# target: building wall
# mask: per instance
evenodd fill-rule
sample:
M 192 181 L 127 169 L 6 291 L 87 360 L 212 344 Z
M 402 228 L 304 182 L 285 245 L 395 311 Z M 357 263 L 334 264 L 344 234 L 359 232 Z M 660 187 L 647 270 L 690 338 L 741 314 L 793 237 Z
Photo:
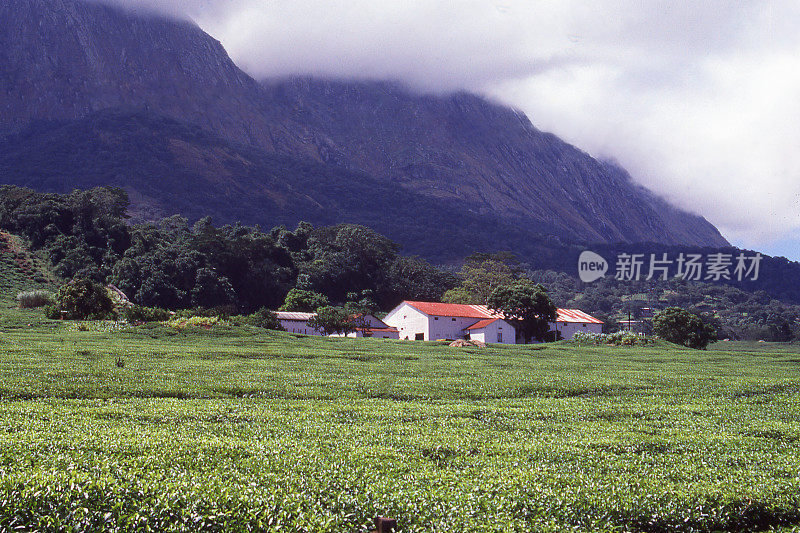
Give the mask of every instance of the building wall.
M 306 320 L 297 320 L 281 319 L 279 321 L 284 329 L 288 332 L 310 335 L 322 335 L 321 332 L 309 326 L 308 325 Z
M 484 328 L 470 331 L 470 339 L 482 341 L 488 344 L 491 343 L 516 344 L 516 332 L 513 326 L 504 320 L 498 320 L 488 325 Z M 500 338 L 498 340 L 498 334 L 502 334 Z
M 429 329 L 430 337 L 425 340 L 449 339 L 453 340 L 465 338 L 466 334 L 465 329 L 481 319 L 476 318 L 454 317 L 439 316 L 433 315 L 429 319 Z
M 516 344 L 516 331 L 512 325 L 503 320 L 497 320 L 484 328 L 486 340 L 483 342 L 492 343 Z M 500 339 L 498 336 L 501 334 Z
M 399 332 L 383 331 L 373 331 L 371 337 L 371 338 L 384 339 L 399 339 Z M 348 333 L 346 336 L 350 338 L 364 338 L 364 332 L 359 330 L 360 331 L 352 332 Z M 342 337 L 342 334 L 332 334 L 331 337 Z M 379 327 L 385 327 L 384 325 Z
M 555 329 L 562 333 L 562 338 L 566 340 L 570 339 L 577 333 L 581 331 L 587 333 L 602 333 L 603 324 L 589 323 L 563 322 L 558 322 L 556 323 L 551 323 L 551 331 Z
M 415 340 L 415 334 L 422 334 L 424 340 L 430 340 L 428 316 L 406 303 L 403 303 L 391 311 L 383 320 L 385 324 L 392 326 L 398 329 L 400 339 L 411 340 Z
M 479 341 L 486 343 L 486 339 L 485 328 L 483 329 L 473 330 L 469 332 L 469 339 Z

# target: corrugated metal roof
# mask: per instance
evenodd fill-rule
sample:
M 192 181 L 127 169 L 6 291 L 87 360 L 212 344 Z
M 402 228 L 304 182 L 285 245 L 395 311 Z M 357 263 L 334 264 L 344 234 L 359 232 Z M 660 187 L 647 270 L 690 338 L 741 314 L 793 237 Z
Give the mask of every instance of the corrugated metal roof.
M 307 321 L 312 317 L 316 315 L 316 313 L 298 312 L 276 311 L 276 315 L 279 320 L 286 320 Z
M 458 304 L 435 302 L 405 301 L 405 303 L 430 316 L 462 317 L 463 318 L 501 318 L 502 315 L 489 309 L 485 305 Z
M 603 322 L 596 318 L 578 309 L 557 309 L 557 322 L 588 323 L 603 324 Z
M 498 318 L 492 318 L 486 319 L 481 320 L 470 326 L 465 329 L 467 330 L 482 329 L 494 322 L 500 319 Z
M 491 319 L 504 318 L 502 313 L 496 312 L 483 305 L 461 304 L 457 304 L 433 302 L 405 301 L 405 303 L 430 316 L 458 317 L 467 318 Z M 557 309 L 557 322 L 591 323 L 602 324 L 603 322 L 578 309 Z

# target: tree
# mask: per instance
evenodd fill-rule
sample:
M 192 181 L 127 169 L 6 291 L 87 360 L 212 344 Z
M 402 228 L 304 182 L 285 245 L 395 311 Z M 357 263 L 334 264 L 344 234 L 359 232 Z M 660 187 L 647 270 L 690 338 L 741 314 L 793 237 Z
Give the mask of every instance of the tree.
M 219 307 L 231 304 L 235 298 L 235 293 L 230 283 L 227 278 L 218 274 L 214 269 L 208 268 L 201 268 L 197 270 L 195 284 L 191 293 L 192 303 L 195 306 L 212 308 L 213 307 Z
M 285 331 L 284 327 L 281 324 L 274 312 L 265 308 L 262 308 L 252 314 L 244 317 L 243 322 L 249 325 L 272 330 L 281 331 Z
M 451 303 L 474 303 L 487 304 L 492 293 L 498 287 L 510 285 L 521 278 L 522 270 L 516 258 L 509 252 L 500 252 L 495 254 L 476 253 L 467 258 L 459 274 L 462 279 L 462 284 L 446 292 L 443 296 L 443 301 Z
M 349 333 L 356 331 L 357 326 L 355 318 L 345 309 L 341 307 L 327 306 L 319 308 L 316 313 L 308 322 L 309 326 L 320 331 L 325 335 L 338 334 L 346 335 Z
M 522 279 L 508 285 L 500 286 L 493 290 L 488 300 L 488 307 L 503 314 L 506 320 L 510 322 L 521 335 L 527 344 L 533 338 L 542 341 L 546 340 L 550 329 L 550 323 L 555 321 L 557 316 L 557 308 L 550 299 L 545 288 L 528 280 Z
M 71 320 L 104 319 L 113 315 L 114 308 L 113 303 L 104 286 L 89 279 L 77 279 L 67 283 L 59 288 L 55 296 L 56 303 L 47 309 L 46 313 L 49 318 L 61 318 Z
M 704 321 L 701 316 L 697 315 L 678 307 L 670 307 L 658 313 L 653 320 L 654 330 L 659 337 L 673 343 L 696 349 L 705 349 L 709 343 L 716 338 L 716 332 L 713 326 Z
M 316 292 L 302 289 L 293 288 L 287 293 L 284 303 L 279 309 L 283 311 L 312 312 L 321 307 L 329 306 L 329 301 L 326 296 Z

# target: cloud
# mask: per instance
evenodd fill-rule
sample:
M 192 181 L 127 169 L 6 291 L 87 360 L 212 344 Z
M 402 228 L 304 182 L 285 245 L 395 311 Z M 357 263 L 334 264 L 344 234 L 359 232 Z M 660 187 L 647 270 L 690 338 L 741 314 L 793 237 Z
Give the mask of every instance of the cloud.
M 595 155 L 614 158 L 627 168 L 636 180 L 682 207 L 704 215 L 736 243 L 759 247 L 800 230 L 800 103 L 800 7 L 794 0 L 689 2 L 622 0 L 599 3 L 576 0 L 349 0 L 118 0 L 127 7 L 155 9 L 190 17 L 224 44 L 234 61 L 256 78 L 306 74 L 343 78 L 394 78 L 431 92 L 467 89 L 491 95 L 526 111 L 535 125 L 560 136 Z

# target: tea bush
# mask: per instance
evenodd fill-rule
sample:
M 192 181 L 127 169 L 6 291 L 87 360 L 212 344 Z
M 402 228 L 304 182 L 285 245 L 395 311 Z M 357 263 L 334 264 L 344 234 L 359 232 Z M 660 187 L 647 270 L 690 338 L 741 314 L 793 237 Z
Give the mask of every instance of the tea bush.
M 123 318 L 131 323 L 144 322 L 160 322 L 168 320 L 171 316 L 169 311 L 159 308 L 154 308 L 136 305 L 128 307 L 123 311 Z
M 626 346 L 647 346 L 656 343 L 653 339 L 643 335 L 627 331 L 621 331 L 609 334 L 597 333 L 577 332 L 571 340 L 575 344 L 582 346 L 588 346 L 592 345 L 596 346 L 603 345 Z

